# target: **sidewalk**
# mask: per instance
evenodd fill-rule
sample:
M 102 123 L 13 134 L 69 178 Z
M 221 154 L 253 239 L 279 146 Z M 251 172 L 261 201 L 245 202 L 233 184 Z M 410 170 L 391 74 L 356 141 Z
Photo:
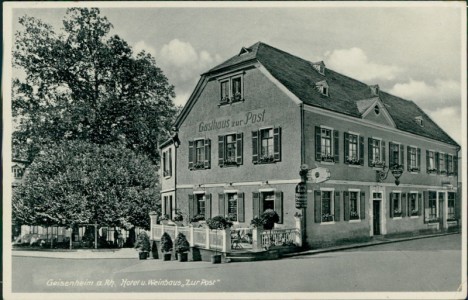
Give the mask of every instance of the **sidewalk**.
M 102 249 L 94 250 L 90 249 L 84 250 L 80 249 L 76 250 L 40 250 L 12 249 L 12 256 L 41 257 L 48 258 L 71 259 L 138 259 L 138 252 L 132 248 L 122 248 L 120 249 Z M 345 250 L 391 243 L 442 236 L 454 234 L 458 234 L 461 232 L 450 232 L 446 233 L 442 233 L 396 238 L 379 237 L 368 242 L 362 243 L 350 244 L 332 247 L 320 249 L 307 250 L 305 251 L 285 254 L 281 257 L 290 257 L 315 254 Z

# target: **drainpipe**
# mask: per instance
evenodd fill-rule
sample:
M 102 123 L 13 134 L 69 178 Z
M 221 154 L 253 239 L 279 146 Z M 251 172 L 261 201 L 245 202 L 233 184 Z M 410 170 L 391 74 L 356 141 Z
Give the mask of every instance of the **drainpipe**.
M 459 166 L 461 162 L 458 161 L 459 153 L 459 152 L 461 149 L 459 146 L 456 151 L 457 166 L 457 170 L 455 170 L 457 175 L 456 177 L 457 193 L 457 200 L 459 203 L 458 207 L 460 207 L 460 211 L 462 208 L 462 199 L 459 188 L 459 177 L 460 175 L 458 171 L 458 166 Z M 458 227 L 461 228 L 461 223 L 460 225 L 461 217 L 458 221 Z M 457 213 L 461 215 L 461 211 Z M 448 199 L 447 202 L 448 204 Z M 453 166 L 453 163 L 452 164 Z
M 302 101 L 299 106 L 300 106 L 300 125 L 301 151 L 301 165 L 306 163 L 305 162 L 305 140 L 304 119 L 304 105 Z M 302 238 L 302 246 L 308 245 L 307 244 L 307 221 L 306 223 L 307 208 L 302 208 L 301 210 L 303 221 L 301 229 L 302 233 L 303 233 Z M 301 182 L 303 179 L 305 183 L 307 188 L 307 178 L 305 177 L 301 178 Z

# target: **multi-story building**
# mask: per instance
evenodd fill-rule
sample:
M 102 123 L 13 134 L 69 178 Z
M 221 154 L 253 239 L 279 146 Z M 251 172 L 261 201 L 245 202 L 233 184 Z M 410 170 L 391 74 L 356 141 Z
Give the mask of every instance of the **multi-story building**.
M 445 229 L 457 225 L 460 218 L 460 201 L 457 195 L 457 170 L 459 145 L 425 114 L 414 102 L 397 97 L 380 90 L 378 85 L 368 85 L 327 68 L 323 62 L 310 62 L 260 42 L 248 48 L 242 48 L 238 54 L 203 74 L 175 124 L 180 142 L 177 148 L 171 140 L 161 145 L 162 161 L 162 210 L 171 216 L 177 208 L 191 217 L 201 215 L 207 218 L 217 215 L 228 215 L 241 225 L 248 226 L 252 218 L 270 207 L 280 214 L 279 227 L 294 227 L 294 214 L 304 214 L 307 243 L 315 247 L 344 240 L 366 238 L 370 236 Z M 319 167 L 329 169 L 329 180 L 319 183 L 307 182 L 307 207 L 301 211 L 295 207 L 295 187 L 300 182 L 299 169 L 304 163 L 313 168 Z M 403 170 L 398 186 L 387 167 Z

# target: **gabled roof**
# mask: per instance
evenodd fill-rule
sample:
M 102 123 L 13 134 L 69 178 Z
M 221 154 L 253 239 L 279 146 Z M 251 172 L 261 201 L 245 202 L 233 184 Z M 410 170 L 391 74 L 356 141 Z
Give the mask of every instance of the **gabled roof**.
M 375 97 L 368 85 L 327 68 L 324 75 L 320 74 L 313 66 L 311 62 L 260 42 L 253 45 L 243 50 L 237 55 L 229 59 L 208 71 L 204 75 L 215 73 L 246 62 L 253 61 L 261 63 L 275 78 L 304 103 L 313 106 L 340 113 L 362 119 L 362 110 L 365 105 L 362 99 L 370 99 Z M 413 102 L 380 91 L 379 97 L 393 120 L 397 129 L 453 145 L 459 146 L 453 139 L 434 122 Z M 325 80 L 329 84 L 328 98 L 315 89 L 316 83 Z M 424 120 L 424 126 L 419 126 L 415 121 L 415 116 L 422 116 Z

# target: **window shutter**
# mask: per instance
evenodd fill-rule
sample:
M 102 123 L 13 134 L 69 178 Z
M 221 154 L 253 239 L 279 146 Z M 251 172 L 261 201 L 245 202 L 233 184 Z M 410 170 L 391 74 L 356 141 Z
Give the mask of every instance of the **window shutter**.
M 205 160 L 204 165 L 205 169 L 209 169 L 210 168 L 211 158 L 211 140 L 209 139 L 205 139 L 204 144 L 205 156 Z
M 168 214 L 170 217 L 171 220 L 173 217 L 173 209 L 172 196 L 170 196 L 168 197 L 169 209 Z
M 260 217 L 260 194 L 257 192 L 253 192 L 252 194 L 253 212 L 253 216 L 256 217 Z
M 407 146 L 407 171 L 410 171 L 411 167 L 410 166 L 411 162 L 410 147 L 411 146 Z
M 427 219 L 428 215 L 426 213 L 426 209 L 430 208 L 429 207 L 429 202 L 428 191 L 424 191 L 423 193 L 424 197 L 424 212 L 423 210 L 424 218 L 424 223 L 427 223 L 428 220 Z
M 373 164 L 372 162 L 374 158 L 373 157 L 373 147 L 372 149 L 373 140 L 372 138 L 368 138 L 368 166 L 371 167 L 373 166 Z
M 188 156 L 189 166 L 188 166 L 191 171 L 193 169 L 194 153 L 194 141 L 189 141 L 188 144 Z
M 218 213 L 219 215 L 224 216 L 225 214 L 225 194 L 223 193 L 218 193 Z
M 212 200 L 211 194 L 205 194 L 205 219 L 207 219 L 211 218 L 211 212 L 212 204 L 211 206 Z
M 243 164 L 243 133 L 239 133 L 237 134 L 236 135 L 236 140 L 237 144 L 236 151 L 236 158 L 238 166 Z
M 419 148 L 417 148 L 417 166 L 419 169 L 420 172 L 421 170 L 421 149 Z
M 224 147 L 225 143 L 225 136 L 218 136 L 218 163 L 220 167 L 223 167 L 224 165 L 224 155 L 225 151 Z
M 389 142 L 389 167 L 391 167 L 393 165 L 394 159 L 393 147 L 394 147 L 392 142 Z
M 321 223 L 321 195 L 320 191 L 316 191 L 318 190 L 314 191 L 314 207 L 315 223 Z
M 401 205 L 402 217 L 406 217 L 407 215 L 407 193 L 401 193 Z M 410 215 L 409 213 L 408 215 Z
M 349 154 L 349 134 L 350 133 L 344 132 L 344 163 L 347 164 L 348 164 Z
M 339 162 L 339 131 L 335 130 L 333 131 L 334 135 L 334 141 L 333 139 L 334 145 L 333 149 L 334 151 L 334 162 L 337 163 Z
M 349 193 L 348 191 L 344 191 L 344 221 L 346 221 L 350 220 L 350 208 Z
M 453 171 L 455 175 L 458 175 L 458 156 L 453 156 Z
M 404 153 L 405 153 L 404 149 L 404 145 L 400 144 L 399 146 L 400 150 L 399 148 L 400 152 L 399 150 L 400 154 L 400 162 L 399 162 L 400 164 L 403 168 L 404 170 Z
M 194 199 L 194 195 L 192 194 L 188 194 L 189 213 L 189 216 L 190 220 L 195 216 L 195 212 Z
M 448 176 L 448 164 L 449 156 L 446 152 L 445 157 L 445 167 L 446 173 Z
M 435 154 L 435 158 L 436 164 L 437 174 L 441 173 L 440 172 L 440 169 L 439 156 L 440 155 L 439 152 L 436 152 Z
M 392 197 L 393 193 L 389 193 L 389 217 L 392 218 L 393 218 L 394 210 L 394 205 Z
M 365 205 L 366 201 L 365 192 L 361 191 L 363 192 L 360 192 L 360 219 L 365 219 L 366 210 L 366 206 Z
M 316 161 L 321 161 L 321 128 L 317 126 L 315 128 L 315 157 Z
M 259 163 L 258 162 L 258 147 L 258 138 L 259 132 L 257 131 L 252 131 L 252 162 L 255 164 Z
M 275 194 L 275 201 L 274 206 L 275 210 L 279 216 L 279 220 L 278 224 L 282 224 L 283 222 L 283 195 L 282 191 L 276 191 Z
M 364 137 L 360 136 L 359 139 L 359 161 L 361 166 L 365 165 L 364 164 Z
M 461 207 L 460 198 L 458 193 L 454 193 L 454 202 L 455 218 L 458 220 L 460 220 L 461 212 Z
M 238 215 L 237 220 L 240 222 L 245 222 L 245 211 L 244 206 L 245 208 L 244 201 L 244 193 L 240 192 L 237 195 L 238 199 L 237 204 L 238 202 Z
M 335 191 L 334 200 L 334 221 L 340 221 L 340 193 L 339 191 Z
M 422 193 L 418 193 L 418 215 L 421 216 L 423 211 L 422 202 Z
M 380 149 L 382 150 L 381 153 L 381 160 L 385 165 L 386 159 L 386 145 L 385 141 L 381 141 L 382 148 Z
M 165 196 L 163 198 L 164 209 L 163 207 L 163 214 L 165 215 L 169 213 L 167 213 L 168 209 L 168 198 L 169 197 Z
M 169 151 L 169 162 L 168 160 L 169 168 L 169 176 L 172 176 L 172 148 L 170 148 Z
M 426 150 L 426 171 L 428 174 L 429 170 L 429 150 Z
M 281 161 L 281 127 L 278 127 L 274 128 L 274 160 L 277 161 Z

